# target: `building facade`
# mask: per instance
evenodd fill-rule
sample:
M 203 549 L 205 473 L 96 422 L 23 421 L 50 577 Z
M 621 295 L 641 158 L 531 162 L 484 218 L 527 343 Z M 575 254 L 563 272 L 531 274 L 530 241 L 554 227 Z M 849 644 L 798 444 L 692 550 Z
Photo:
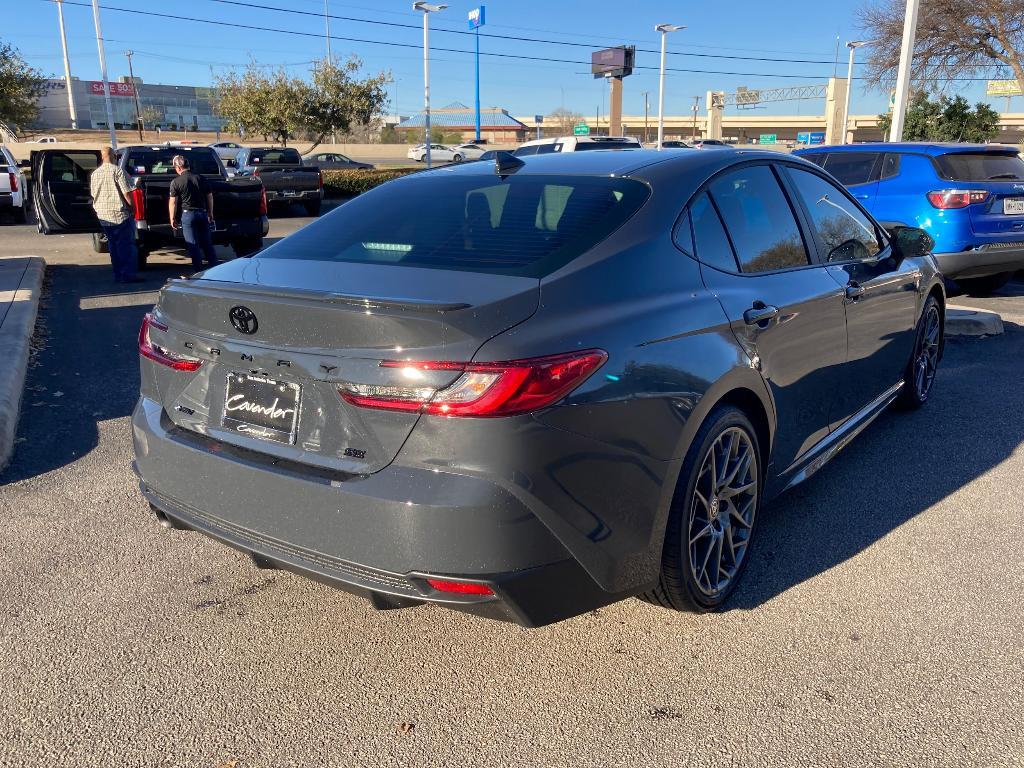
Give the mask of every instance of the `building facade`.
M 222 129 L 225 121 L 216 115 L 213 89 L 204 87 L 152 84 L 143 83 L 140 79 L 123 78 L 110 82 L 113 119 L 116 128 L 134 128 L 136 124 L 136 96 L 146 126 L 177 130 L 183 129 L 213 131 Z M 71 86 L 76 108 L 78 127 L 86 129 L 108 128 L 103 83 L 72 78 Z M 63 79 L 47 80 L 47 91 L 39 101 L 40 111 L 35 127 L 41 129 L 70 129 L 71 121 L 66 84 Z

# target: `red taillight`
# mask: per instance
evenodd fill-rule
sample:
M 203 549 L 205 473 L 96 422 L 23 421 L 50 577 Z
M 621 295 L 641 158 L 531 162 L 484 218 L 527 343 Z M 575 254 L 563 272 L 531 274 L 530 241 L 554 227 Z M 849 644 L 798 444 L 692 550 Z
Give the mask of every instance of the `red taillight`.
M 160 364 L 179 371 L 193 372 L 199 369 L 203 361 L 196 359 L 177 355 L 154 343 L 150 337 L 150 329 L 156 329 L 163 332 L 168 330 L 167 326 L 155 320 L 151 314 L 147 313 L 144 318 L 139 335 L 139 351 L 141 355 Z
M 259 212 L 260 216 L 268 216 L 268 210 L 266 194 L 265 189 L 261 189 L 261 196 Z
M 145 193 L 142 188 L 136 188 L 131 191 L 131 199 L 135 221 L 144 221 L 146 218 Z
M 18 188 L 17 177 L 15 173 L 9 171 L 9 183 L 11 192 L 17 192 Z
M 428 578 L 426 580 L 429 585 L 438 591 L 459 594 L 482 595 L 493 595 L 494 593 L 492 589 L 486 585 L 477 583 L 459 582 Z
M 394 385 L 372 385 L 345 383 L 339 389 L 339 393 L 347 402 L 361 407 L 416 412 L 437 415 L 467 417 L 502 417 L 534 411 L 554 404 L 586 380 L 608 357 L 603 350 L 587 350 L 581 352 L 516 361 L 485 363 L 381 361 L 380 367 L 402 370 L 405 380 Z M 423 386 L 409 386 L 409 382 L 421 377 L 423 372 L 439 370 L 455 371 L 461 374 L 454 382 L 440 389 Z
M 989 196 L 989 192 L 982 190 L 945 190 L 931 191 L 926 195 L 933 207 L 943 210 L 964 208 L 972 204 L 985 202 Z

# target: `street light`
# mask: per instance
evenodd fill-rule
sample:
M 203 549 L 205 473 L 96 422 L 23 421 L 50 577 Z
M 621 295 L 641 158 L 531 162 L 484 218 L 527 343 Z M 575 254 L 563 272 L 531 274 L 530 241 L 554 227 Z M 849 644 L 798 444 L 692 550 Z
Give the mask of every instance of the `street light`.
M 425 126 L 425 160 L 427 168 L 431 167 L 430 107 L 429 62 L 429 14 L 442 11 L 448 7 L 445 3 L 436 5 L 423 2 L 414 2 L 413 11 L 421 11 L 423 15 L 423 44 L 424 66 Z
M 840 144 L 846 144 L 847 140 L 852 83 L 855 52 L 857 48 L 872 44 L 874 41 L 849 41 L 846 45 L 849 51 L 849 58 L 847 82 L 847 88 L 843 113 L 842 130 Z
M 894 142 L 902 141 L 903 132 L 911 75 L 911 66 L 916 33 L 916 29 L 920 0 L 907 0 L 905 14 L 904 25 L 896 83 L 896 90 L 889 136 L 887 141 Z
M 685 26 L 666 24 L 658 24 L 654 30 L 661 33 L 661 47 L 659 89 L 658 137 L 657 139 L 658 143 L 657 149 L 661 151 L 664 134 L 664 95 L 665 73 L 666 43 L 666 39 L 667 33 L 681 30 L 686 28 Z

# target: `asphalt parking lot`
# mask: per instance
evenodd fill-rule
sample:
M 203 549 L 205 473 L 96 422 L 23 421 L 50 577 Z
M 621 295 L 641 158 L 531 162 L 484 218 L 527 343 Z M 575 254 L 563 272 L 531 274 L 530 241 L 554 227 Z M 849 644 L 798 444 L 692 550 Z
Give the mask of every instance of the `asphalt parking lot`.
M 633 599 L 547 628 L 527 630 L 428 607 L 376 613 L 367 602 L 283 572 L 259 571 L 243 556 L 200 536 L 159 528 L 139 494 L 132 474 L 129 417 L 138 389 L 136 333 L 163 280 L 189 271 L 182 254 L 157 253 L 142 285 L 114 286 L 106 256 L 92 253 L 87 236 L 40 237 L 31 226 L 0 225 L 0 255 L 41 255 L 48 261 L 48 284 L 40 314 L 40 351 L 28 379 L 15 458 L 0 480 L 0 766 L 405 766 L 954 765 L 1019 766 L 1024 764 L 1024 617 L 1020 608 L 1024 570 L 1024 283 L 1012 283 L 996 298 L 956 302 L 1003 311 L 1007 333 L 993 338 L 949 341 L 931 403 L 920 413 L 887 413 L 819 474 L 767 508 L 744 583 L 725 613 L 705 616 L 674 614 Z M 270 235 L 281 236 L 310 221 L 303 218 L 274 218 Z

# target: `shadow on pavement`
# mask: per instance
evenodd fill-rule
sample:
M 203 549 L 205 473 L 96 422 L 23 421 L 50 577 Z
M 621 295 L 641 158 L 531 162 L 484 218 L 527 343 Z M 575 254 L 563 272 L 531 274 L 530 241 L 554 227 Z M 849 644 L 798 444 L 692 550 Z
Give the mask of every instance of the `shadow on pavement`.
M 1007 459 L 1024 441 L 1019 419 L 1005 416 L 1024 412 L 1024 387 L 1020 387 L 1021 359 L 1024 354 L 1024 335 L 1018 325 L 1009 324 L 1004 335 L 989 339 L 949 340 L 930 403 L 912 414 L 891 410 L 884 414 L 826 467 L 804 484 L 781 496 L 765 509 L 744 579 L 728 608 L 751 609 L 855 555 Z

